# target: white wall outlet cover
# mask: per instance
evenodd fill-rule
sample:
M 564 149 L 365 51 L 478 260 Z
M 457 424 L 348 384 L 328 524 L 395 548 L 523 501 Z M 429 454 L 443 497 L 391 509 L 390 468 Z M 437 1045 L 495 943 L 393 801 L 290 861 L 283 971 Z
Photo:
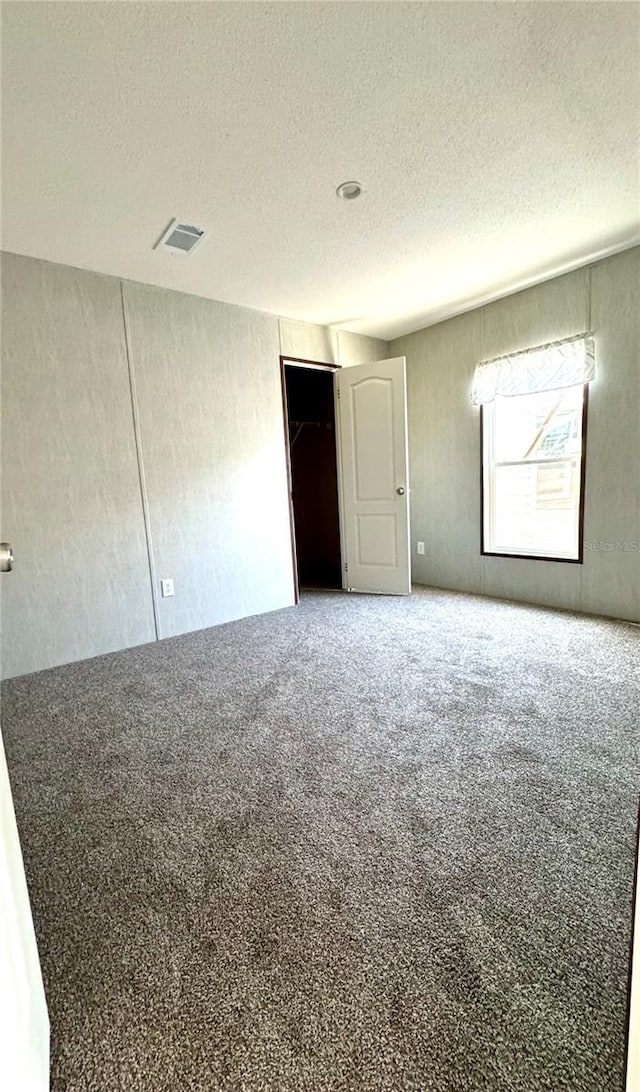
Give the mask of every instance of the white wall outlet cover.
M 174 596 L 174 583 L 173 579 L 169 578 L 161 579 L 161 589 L 163 597 L 167 597 Z
M 417 553 L 420 555 L 424 555 L 425 551 L 425 543 L 422 541 L 418 541 L 417 544 Z

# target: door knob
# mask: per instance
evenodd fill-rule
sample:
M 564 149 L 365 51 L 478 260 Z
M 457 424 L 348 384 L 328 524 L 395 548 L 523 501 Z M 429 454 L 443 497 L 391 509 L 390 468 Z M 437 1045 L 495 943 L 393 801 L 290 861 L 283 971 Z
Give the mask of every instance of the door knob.
M 399 486 L 401 487 L 397 487 L 396 492 L 397 494 L 401 496 L 405 494 L 405 490 L 404 487 Z
M 12 547 L 8 542 L 0 542 L 0 572 L 8 572 L 12 570 L 14 558 Z

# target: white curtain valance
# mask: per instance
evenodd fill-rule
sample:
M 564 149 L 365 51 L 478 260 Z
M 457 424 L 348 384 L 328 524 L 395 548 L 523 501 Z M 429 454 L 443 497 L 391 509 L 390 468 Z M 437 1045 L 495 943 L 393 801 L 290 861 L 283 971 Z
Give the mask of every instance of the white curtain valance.
M 576 337 L 481 363 L 475 369 L 471 399 L 473 404 L 479 405 L 493 401 L 496 396 L 512 396 L 558 389 L 589 382 L 595 378 L 595 352 L 593 339 L 589 334 Z

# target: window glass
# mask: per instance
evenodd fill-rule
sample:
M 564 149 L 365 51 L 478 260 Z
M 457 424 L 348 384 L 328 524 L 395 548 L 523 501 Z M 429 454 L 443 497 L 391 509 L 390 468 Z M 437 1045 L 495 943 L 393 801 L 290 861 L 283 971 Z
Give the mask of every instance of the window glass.
M 586 389 L 582 385 L 562 390 L 511 397 L 499 397 L 483 407 L 483 483 L 484 487 L 483 546 L 485 552 L 578 560 L 581 552 L 580 536 L 580 510 L 583 407 Z

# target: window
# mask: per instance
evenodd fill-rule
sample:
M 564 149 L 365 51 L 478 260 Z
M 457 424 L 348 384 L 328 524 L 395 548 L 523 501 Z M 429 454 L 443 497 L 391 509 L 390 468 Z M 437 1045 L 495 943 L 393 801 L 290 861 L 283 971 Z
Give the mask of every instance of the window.
M 588 385 L 596 376 L 594 337 L 589 332 L 563 340 L 479 363 L 475 369 L 471 397 L 472 403 L 481 407 L 482 445 L 482 518 L 481 553 L 491 555 L 582 562 L 582 537 L 586 423 Z
M 580 562 L 582 558 L 582 511 L 584 451 L 588 385 L 581 383 L 559 389 L 496 397 L 482 405 L 482 458 L 483 502 L 482 553 Z

